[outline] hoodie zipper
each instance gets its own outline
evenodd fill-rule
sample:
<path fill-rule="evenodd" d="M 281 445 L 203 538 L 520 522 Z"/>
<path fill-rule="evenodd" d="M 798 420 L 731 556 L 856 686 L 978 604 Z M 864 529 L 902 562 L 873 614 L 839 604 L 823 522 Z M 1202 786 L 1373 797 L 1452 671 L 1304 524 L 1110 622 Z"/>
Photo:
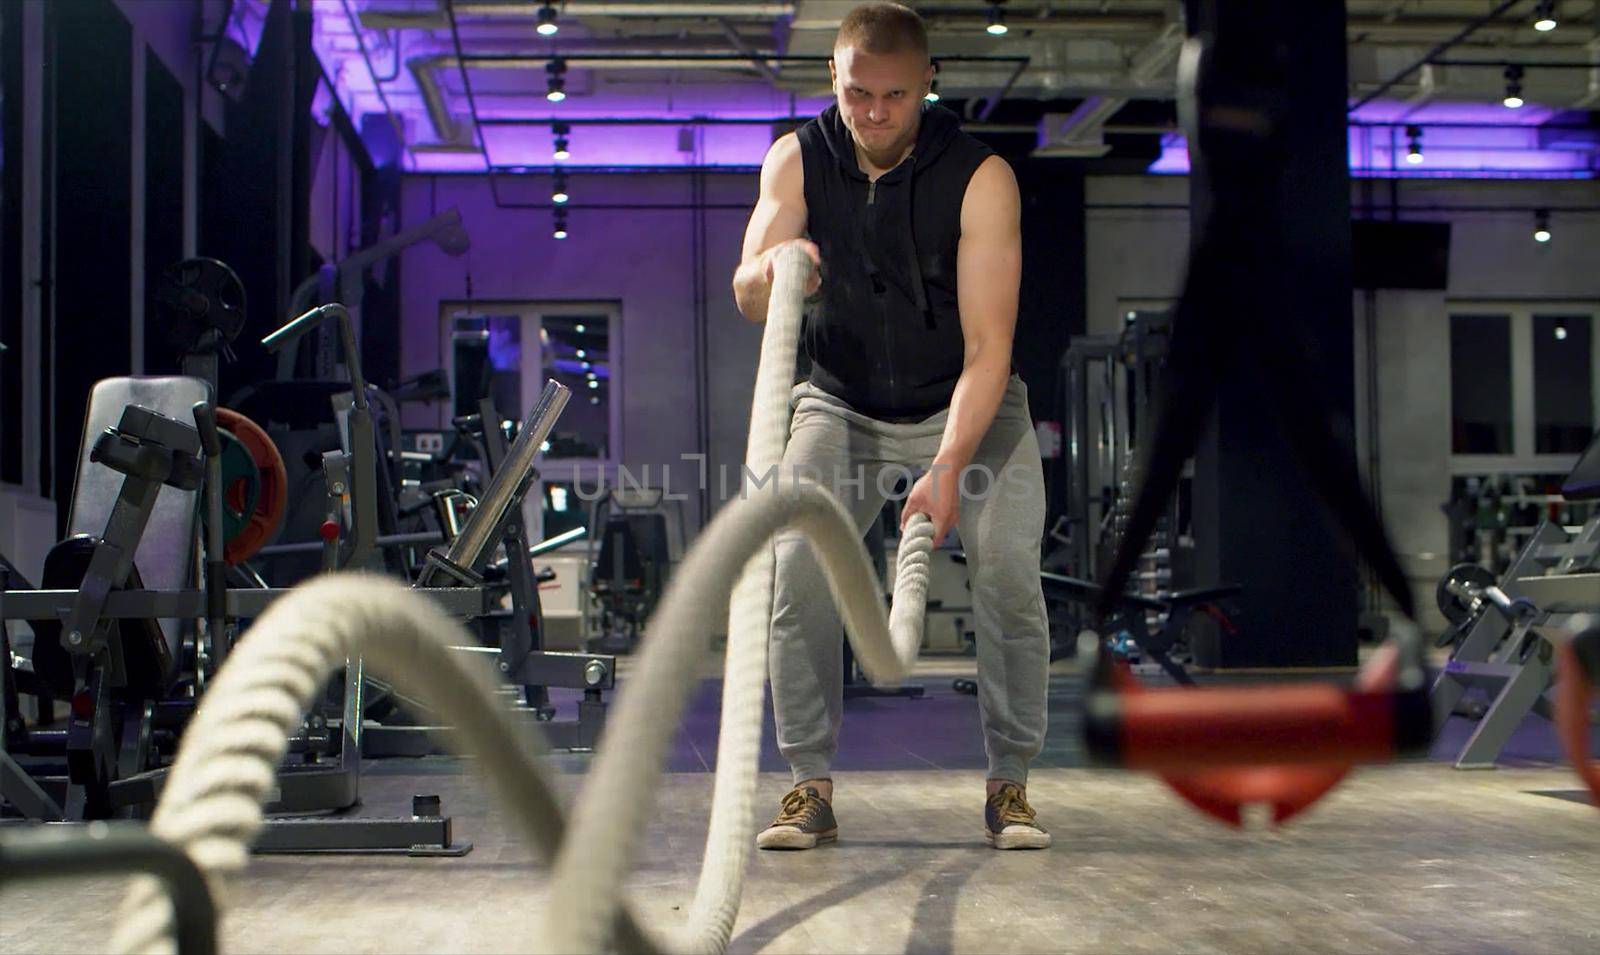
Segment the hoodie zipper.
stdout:
<path fill-rule="evenodd" d="M 882 323 L 885 347 L 884 351 L 888 385 L 888 397 L 891 402 L 896 393 L 894 359 L 894 346 L 891 323 L 884 302 L 884 290 L 878 277 L 874 274 L 873 281 Z M 870 208 L 875 202 L 877 179 L 869 179 L 866 205 Z"/>

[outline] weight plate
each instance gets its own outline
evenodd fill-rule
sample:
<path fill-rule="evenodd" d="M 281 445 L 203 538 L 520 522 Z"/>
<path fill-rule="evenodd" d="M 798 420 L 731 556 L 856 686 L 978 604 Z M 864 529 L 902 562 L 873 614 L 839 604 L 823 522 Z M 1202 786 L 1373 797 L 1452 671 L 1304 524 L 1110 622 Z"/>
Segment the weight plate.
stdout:
<path fill-rule="evenodd" d="M 222 511 L 224 539 L 231 540 L 239 535 L 254 513 L 261 494 L 261 471 L 250 451 L 233 433 L 220 427 L 218 431 L 222 446 L 221 466 L 223 507 Z"/>
<path fill-rule="evenodd" d="M 1479 589 L 1496 584 L 1497 579 L 1493 573 L 1475 564 L 1463 563 L 1452 568 L 1436 587 L 1436 603 L 1441 613 L 1453 624 L 1463 624 L 1473 616 L 1470 602 L 1452 592 L 1450 586 L 1454 582 L 1462 582 Z"/>
<path fill-rule="evenodd" d="M 259 493 L 241 531 L 227 540 L 224 550 L 224 559 L 230 566 L 246 560 L 268 543 L 277 532 L 283 521 L 287 503 L 288 485 L 286 470 L 280 453 L 272 439 L 251 419 L 229 408 L 217 408 L 217 421 L 219 428 L 230 432 L 249 454 L 255 465 L 259 479 Z M 226 496 L 231 489 L 225 475 L 223 490 Z"/>
<path fill-rule="evenodd" d="M 154 296 L 158 319 L 166 326 L 168 342 L 181 352 L 209 352 L 235 340 L 241 333 L 246 323 L 246 294 L 241 280 L 229 266 L 217 259 L 200 257 L 183 260 L 166 268 Z"/>

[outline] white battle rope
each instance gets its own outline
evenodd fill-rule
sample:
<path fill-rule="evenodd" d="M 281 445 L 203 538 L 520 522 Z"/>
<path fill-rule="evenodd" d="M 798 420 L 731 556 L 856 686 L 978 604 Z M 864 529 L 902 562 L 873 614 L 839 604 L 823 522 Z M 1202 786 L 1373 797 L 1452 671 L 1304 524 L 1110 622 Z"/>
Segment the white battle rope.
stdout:
<path fill-rule="evenodd" d="M 471 642 L 458 625 L 424 597 L 382 578 L 346 574 L 320 578 L 274 603 L 250 629 L 206 692 L 187 730 L 151 825 L 153 832 L 182 846 L 209 877 L 221 912 L 226 904 L 225 878 L 243 870 L 290 733 L 335 668 L 357 655 L 404 694 L 415 696 L 458 730 L 453 738 L 479 759 L 492 788 L 542 858 L 555 858 L 544 928 L 528 941 L 546 951 L 724 951 L 732 934 L 753 830 L 773 571 L 771 538 L 788 527 L 801 531 L 817 554 L 859 662 L 875 684 L 901 681 L 919 650 L 932 527 L 925 515 L 914 515 L 901 541 L 891 633 L 870 561 L 848 511 L 822 486 L 780 474 L 724 507 L 691 548 L 647 626 L 648 637 L 619 699 L 565 835 L 560 806 L 537 758 L 544 750 L 543 737 L 496 704 L 498 681 L 484 662 L 450 647 Z M 673 932 L 640 926 L 622 901 L 622 885 L 654 807 L 657 780 L 704 656 L 708 637 L 726 625 L 729 632 L 718 762 L 704 866 L 686 924 Z M 762 481 L 781 460 L 803 289 L 811 262 L 796 249 L 778 261 L 752 416 L 748 467 Z M 138 880 L 124 902 L 113 945 L 120 952 L 173 952 L 171 904 L 153 879 Z M 735 588 L 731 570 L 744 567 Z"/>
<path fill-rule="evenodd" d="M 633 845 L 598 865 L 591 842 L 641 830 L 649 816 L 650 796 L 693 679 L 697 653 L 706 635 L 717 631 L 731 570 L 742 567 L 728 612 L 724 685 L 712 808 L 700 879 L 684 925 L 659 947 L 672 951 L 717 953 L 726 950 L 741 901 L 743 877 L 757 820 L 756 794 L 775 562 L 770 538 L 786 524 L 773 525 L 757 539 L 713 536 L 719 517 L 691 550 L 691 556 L 711 556 L 706 577 L 693 574 L 686 559 L 674 582 L 692 581 L 699 619 L 688 625 L 686 649 L 660 638 L 664 612 L 650 620 L 645 650 L 615 713 L 572 822 L 573 839 L 556 861 L 546 928 L 534 942 L 552 954 L 604 949 L 622 881 L 633 860 Z M 875 588 L 876 576 L 848 513 L 827 492 L 780 469 L 789 430 L 789 408 L 806 285 L 813 266 L 804 251 L 791 247 L 777 256 L 753 398 L 741 500 L 728 504 L 723 513 L 768 500 L 779 488 L 759 483 L 776 474 L 782 493 L 801 495 L 777 506 L 776 516 L 807 497 L 829 502 L 838 519 L 806 526 L 798 512 L 793 517 L 817 552 L 863 668 L 875 683 L 899 683 L 916 657 L 921 643 L 932 524 L 923 514 L 903 535 L 901 569 L 896 585 L 897 638 L 887 640 L 880 598 L 872 598 L 870 609 L 854 601 Z M 687 654 L 667 663 L 664 655 Z"/>
<path fill-rule="evenodd" d="M 444 615 L 432 601 L 385 577 L 342 573 L 313 580 L 273 603 L 241 640 L 205 692 L 184 736 L 150 826 L 154 833 L 182 847 L 207 876 L 220 914 L 226 909 L 226 879 L 244 869 L 250 845 L 262 825 L 262 805 L 276 787 L 276 772 L 292 733 L 332 672 L 356 654 L 456 727 L 473 755 L 479 756 L 494 793 L 513 815 L 538 853 L 552 857 L 562 832 L 562 811 L 535 758 L 544 751 L 544 735 L 529 732 L 496 702 L 499 683 L 485 661 L 451 648 L 473 642 L 458 622 Z M 137 879 L 123 902 L 111 948 L 119 953 L 174 952 L 171 904 L 158 881 Z"/>

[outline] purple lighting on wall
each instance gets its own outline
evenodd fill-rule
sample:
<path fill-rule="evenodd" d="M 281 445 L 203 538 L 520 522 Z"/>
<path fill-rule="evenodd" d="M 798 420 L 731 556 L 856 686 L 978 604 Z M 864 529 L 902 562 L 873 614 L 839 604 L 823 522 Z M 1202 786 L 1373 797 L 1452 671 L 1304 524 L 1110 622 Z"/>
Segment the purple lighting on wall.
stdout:
<path fill-rule="evenodd" d="M 1405 104 L 1375 102 L 1357 112 L 1348 131 L 1350 175 L 1357 178 L 1487 178 L 1588 179 L 1600 177 L 1600 131 L 1539 128 L 1558 117 L 1551 109 L 1530 105 L 1514 111 L 1495 104 L 1439 103 L 1418 109 Z M 1161 155 L 1147 169 L 1154 174 L 1189 174 L 1190 164 L 1186 139 L 1178 133 L 1163 137 Z M 1407 162 L 1410 142 L 1405 129 L 1415 125 L 1423 131 L 1424 162 Z"/>
<path fill-rule="evenodd" d="M 1404 102 L 1379 100 L 1363 106 L 1349 117 L 1354 124 L 1486 124 L 1532 126 L 1549 122 L 1558 115 L 1551 108 L 1530 103 L 1518 110 L 1508 110 L 1501 103 L 1433 102 L 1420 107 Z"/>
<path fill-rule="evenodd" d="M 586 125 L 574 127 L 570 138 L 574 149 L 580 149 L 583 166 L 662 166 L 685 165 L 727 166 L 759 166 L 773 140 L 773 130 L 767 125 L 712 125 L 690 126 L 664 125 Z M 490 161 L 496 166 L 543 166 L 551 163 L 551 135 L 549 126 L 485 126 L 481 129 Z"/>

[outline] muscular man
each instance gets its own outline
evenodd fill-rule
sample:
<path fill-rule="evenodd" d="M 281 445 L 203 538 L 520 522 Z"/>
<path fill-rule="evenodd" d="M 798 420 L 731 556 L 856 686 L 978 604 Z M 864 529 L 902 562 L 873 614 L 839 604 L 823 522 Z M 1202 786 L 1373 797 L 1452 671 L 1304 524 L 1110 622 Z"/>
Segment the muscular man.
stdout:
<path fill-rule="evenodd" d="M 988 765 L 984 831 L 997 848 L 1045 848 L 1051 840 L 1025 799 L 1027 771 L 1045 736 L 1049 652 L 1046 613 L 1038 570 L 1045 505 L 1041 465 L 1024 384 L 1010 371 L 1020 280 L 1020 198 L 1008 163 L 959 130 L 955 114 L 924 102 L 934 74 L 922 20 L 899 3 L 867 3 L 854 9 L 841 24 L 830 65 L 837 103 L 769 150 L 733 285 L 739 309 L 751 321 L 765 320 L 775 253 L 798 244 L 820 267 L 802 341 L 811 375 L 793 389 L 791 434 L 782 469 L 830 478 L 864 534 L 900 474 L 920 470 L 903 511 L 931 516 L 937 543 L 956 525 L 967 553 L 976 621 L 979 698 Z M 805 849 L 836 839 L 831 770 L 842 713 L 842 631 L 820 568 L 804 539 L 790 534 L 778 540 L 770 673 L 780 749 L 796 781 L 773 824 L 757 837 L 760 848 Z"/>

